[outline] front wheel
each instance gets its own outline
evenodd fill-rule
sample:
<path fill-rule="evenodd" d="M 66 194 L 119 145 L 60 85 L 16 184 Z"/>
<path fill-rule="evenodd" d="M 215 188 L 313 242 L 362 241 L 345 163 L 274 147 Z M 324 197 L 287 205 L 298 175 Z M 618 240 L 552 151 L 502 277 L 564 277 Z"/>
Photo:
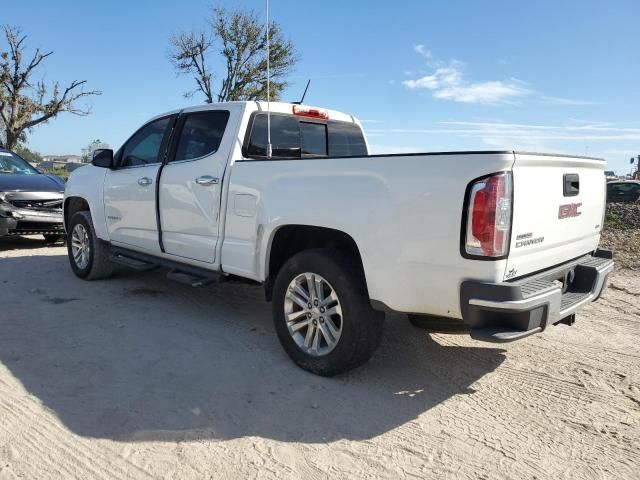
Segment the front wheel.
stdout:
<path fill-rule="evenodd" d="M 110 276 L 113 270 L 113 265 L 109 257 L 109 245 L 99 239 L 96 235 L 91 216 L 88 211 L 81 211 L 74 214 L 71 219 L 68 226 L 68 239 L 67 244 L 69 261 L 73 271 L 78 277 L 89 280 L 104 278 Z"/>
<path fill-rule="evenodd" d="M 363 272 L 358 262 L 346 253 L 332 250 L 319 249 L 301 252 L 288 260 L 278 273 L 273 289 L 273 316 L 275 328 L 282 346 L 294 362 L 302 368 L 318 375 L 331 376 L 351 370 L 369 359 L 380 344 L 383 330 L 384 314 L 371 308 L 366 289 Z"/>

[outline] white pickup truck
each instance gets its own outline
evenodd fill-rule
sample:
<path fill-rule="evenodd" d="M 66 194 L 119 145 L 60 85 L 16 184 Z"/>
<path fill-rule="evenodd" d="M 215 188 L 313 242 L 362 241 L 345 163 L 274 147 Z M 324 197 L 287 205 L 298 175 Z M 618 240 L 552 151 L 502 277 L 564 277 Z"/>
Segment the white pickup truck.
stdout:
<path fill-rule="evenodd" d="M 107 278 L 116 263 L 138 269 L 169 268 L 168 277 L 197 286 L 235 276 L 261 283 L 272 303 L 275 328 L 284 349 L 299 366 L 317 374 L 332 375 L 348 370 L 368 360 L 380 343 L 385 311 L 407 312 L 415 324 L 428 327 L 445 321 L 467 326 L 474 339 L 502 342 L 524 338 L 560 322 L 573 323 L 575 311 L 602 295 L 613 264 L 611 252 L 597 249 L 605 211 L 604 161 L 600 159 L 504 151 L 482 151 L 371 155 L 359 122 L 350 115 L 299 104 L 271 103 L 269 116 L 264 102 L 232 102 L 181 109 L 153 118 L 133 134 L 115 154 L 110 150 L 96 151 L 92 165 L 75 171 L 65 187 L 64 214 L 71 268 L 81 279 Z M 272 149 L 268 156 L 268 122 Z"/>

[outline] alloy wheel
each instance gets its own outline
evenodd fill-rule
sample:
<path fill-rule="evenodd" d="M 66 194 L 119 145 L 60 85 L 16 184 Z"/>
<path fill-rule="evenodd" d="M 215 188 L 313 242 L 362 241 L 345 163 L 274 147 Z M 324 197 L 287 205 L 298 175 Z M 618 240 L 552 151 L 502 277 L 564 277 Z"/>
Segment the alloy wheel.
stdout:
<path fill-rule="evenodd" d="M 90 242 L 88 233 L 84 225 L 78 223 L 73 228 L 71 240 L 71 248 L 74 261 L 76 265 L 79 269 L 83 270 L 88 267 L 90 256 Z"/>
<path fill-rule="evenodd" d="M 324 356 L 331 352 L 338 344 L 343 328 L 343 316 L 340 301 L 335 290 L 326 279 L 317 274 L 308 272 L 297 275 L 290 283 L 285 294 L 284 311 L 285 319 L 289 333 L 296 344 L 303 352 L 313 356 Z"/>

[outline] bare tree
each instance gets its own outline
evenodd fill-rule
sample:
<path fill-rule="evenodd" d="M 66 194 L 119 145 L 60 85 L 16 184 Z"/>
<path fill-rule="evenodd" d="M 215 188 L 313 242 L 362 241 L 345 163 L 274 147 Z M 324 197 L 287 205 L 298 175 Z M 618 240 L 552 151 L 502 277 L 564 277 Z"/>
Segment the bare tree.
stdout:
<path fill-rule="evenodd" d="M 24 142 L 28 131 L 38 124 L 44 123 L 63 112 L 67 112 L 77 115 L 89 115 L 90 109 L 77 107 L 77 100 L 92 95 L 100 95 L 100 91 L 84 91 L 85 80 L 75 80 L 63 89 L 56 81 L 50 89 L 43 81 L 32 81 L 34 70 L 54 52 L 43 52 L 38 48 L 28 62 L 25 57 L 25 41 L 27 37 L 18 28 L 6 25 L 2 27 L 8 50 L 0 52 L 0 125 L 7 148 L 15 148 L 18 142 Z"/>
<path fill-rule="evenodd" d="M 205 94 L 205 102 L 213 104 L 212 76 L 208 70 L 205 59 L 205 54 L 212 45 L 212 40 L 203 33 L 187 32 L 183 32 L 173 35 L 170 39 L 170 44 L 172 48 L 170 59 L 178 73 L 193 73 L 199 91 Z M 186 92 L 185 97 L 190 98 L 196 91 Z"/>
<path fill-rule="evenodd" d="M 235 10 L 229 11 L 217 6 L 213 11 L 213 18 L 209 23 L 210 33 L 198 32 L 182 32 L 170 37 L 170 53 L 169 58 L 179 74 L 192 74 L 196 82 L 197 89 L 184 95 L 188 98 L 198 91 L 204 94 L 207 103 L 237 100 L 265 100 L 267 96 L 266 87 L 266 28 L 254 11 Z M 288 84 L 284 79 L 292 70 L 298 59 L 293 44 L 284 38 L 280 26 L 273 21 L 270 25 L 270 53 L 269 57 L 271 72 L 271 100 L 277 100 Z M 224 69 L 220 75 L 220 88 L 214 93 L 214 76 L 208 64 L 210 54 L 217 48 L 224 61 Z"/>

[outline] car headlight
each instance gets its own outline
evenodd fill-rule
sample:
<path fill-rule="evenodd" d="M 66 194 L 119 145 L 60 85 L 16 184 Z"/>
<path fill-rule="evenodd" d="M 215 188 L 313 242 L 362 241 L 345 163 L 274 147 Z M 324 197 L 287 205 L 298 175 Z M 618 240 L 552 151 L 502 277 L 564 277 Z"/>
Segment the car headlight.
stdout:
<path fill-rule="evenodd" d="M 1 217 L 5 217 L 10 216 L 8 206 L 9 208 L 9 206 L 6 201 L 5 196 L 5 192 L 0 192 L 0 215 Z"/>

